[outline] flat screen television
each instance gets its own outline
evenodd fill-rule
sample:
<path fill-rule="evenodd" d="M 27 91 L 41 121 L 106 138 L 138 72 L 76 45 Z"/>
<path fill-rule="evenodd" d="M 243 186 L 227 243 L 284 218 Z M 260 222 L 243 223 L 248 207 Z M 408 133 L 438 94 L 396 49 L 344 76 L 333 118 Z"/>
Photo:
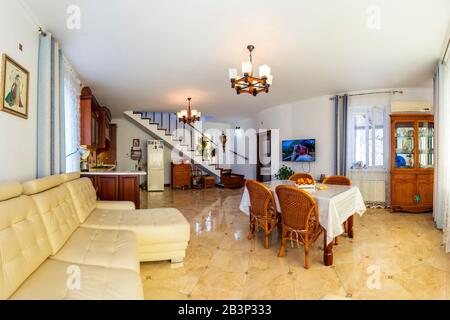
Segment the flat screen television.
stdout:
<path fill-rule="evenodd" d="M 286 140 L 282 141 L 282 161 L 308 162 L 315 162 L 315 145 L 316 147 L 315 139 L 303 139 L 301 140 Z"/>

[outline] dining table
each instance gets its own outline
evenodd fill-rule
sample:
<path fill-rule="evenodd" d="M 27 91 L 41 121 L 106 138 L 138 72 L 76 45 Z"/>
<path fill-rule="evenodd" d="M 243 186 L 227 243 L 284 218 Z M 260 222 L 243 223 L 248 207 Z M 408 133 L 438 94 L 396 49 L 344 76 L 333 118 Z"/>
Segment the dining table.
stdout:
<path fill-rule="evenodd" d="M 318 208 L 319 223 L 324 230 L 324 254 L 323 258 L 325 266 L 329 266 L 333 264 L 333 246 L 335 238 L 344 233 L 343 223 L 347 221 L 347 234 L 350 238 L 354 238 L 353 228 L 354 214 L 358 214 L 362 216 L 366 210 L 363 198 L 359 189 L 357 186 L 339 185 L 334 185 L 317 183 L 316 189 L 303 189 L 312 195 Z M 295 182 L 288 180 L 274 180 L 263 183 L 272 191 L 276 206 L 277 212 L 281 212 L 278 198 L 275 191 L 276 187 L 280 185 L 287 185 L 296 186 Z M 240 209 L 244 214 L 250 215 L 250 198 L 247 188 L 244 189 L 240 204 Z"/>

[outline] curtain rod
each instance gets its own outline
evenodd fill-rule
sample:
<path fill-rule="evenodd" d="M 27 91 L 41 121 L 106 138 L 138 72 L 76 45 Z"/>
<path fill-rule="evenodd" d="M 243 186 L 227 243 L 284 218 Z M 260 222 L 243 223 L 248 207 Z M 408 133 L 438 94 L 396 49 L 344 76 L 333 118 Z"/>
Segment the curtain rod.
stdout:
<path fill-rule="evenodd" d="M 47 34 L 44 29 L 40 26 L 40 24 L 37 20 L 36 16 L 34 14 L 30 9 L 23 1 L 24 0 L 17 0 L 18 4 L 22 7 L 22 9 L 28 17 L 28 18 L 32 24 L 33 24 L 38 28 L 38 32 L 44 36 L 44 37 L 48 35 Z"/>
<path fill-rule="evenodd" d="M 47 33 L 41 28 L 43 27 L 39 27 L 38 32 L 44 36 L 45 38 L 47 35 Z"/>
<path fill-rule="evenodd" d="M 364 93 L 346 94 L 340 94 L 336 95 L 340 98 L 341 98 L 344 96 L 357 96 L 375 94 L 387 93 L 394 94 L 403 94 L 403 91 L 401 90 L 392 90 L 390 91 L 386 91 L 368 92 Z M 335 100 L 335 97 L 330 97 L 330 100 Z"/>

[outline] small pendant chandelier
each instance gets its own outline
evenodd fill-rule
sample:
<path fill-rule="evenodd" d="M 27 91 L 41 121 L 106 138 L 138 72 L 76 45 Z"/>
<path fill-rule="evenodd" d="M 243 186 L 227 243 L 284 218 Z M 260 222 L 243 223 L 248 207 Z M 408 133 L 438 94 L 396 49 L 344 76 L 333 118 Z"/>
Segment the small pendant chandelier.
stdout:
<path fill-rule="evenodd" d="M 231 83 L 231 87 L 236 90 L 236 94 L 244 93 L 248 93 L 254 96 L 261 92 L 269 93 L 269 88 L 272 83 L 273 78 L 271 74 L 271 68 L 266 64 L 259 66 L 259 77 L 253 76 L 252 53 L 255 47 L 252 45 L 248 45 L 247 48 L 250 54 L 250 60 L 242 62 L 242 76 L 238 76 L 237 69 L 229 69 L 229 76 Z"/>
<path fill-rule="evenodd" d="M 202 113 L 196 110 L 191 110 L 191 104 L 190 106 L 191 97 L 189 97 L 188 99 L 187 97 L 188 103 L 188 110 L 184 109 L 177 113 L 178 120 L 183 123 L 186 124 L 195 123 L 193 122 L 199 121 Z"/>

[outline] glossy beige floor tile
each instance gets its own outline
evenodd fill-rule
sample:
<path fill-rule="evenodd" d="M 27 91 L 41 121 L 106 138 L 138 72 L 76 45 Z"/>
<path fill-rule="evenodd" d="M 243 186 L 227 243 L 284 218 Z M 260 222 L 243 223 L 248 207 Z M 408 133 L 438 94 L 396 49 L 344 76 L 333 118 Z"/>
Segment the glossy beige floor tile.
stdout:
<path fill-rule="evenodd" d="M 243 290 L 247 275 L 243 272 L 228 272 L 215 267 L 208 267 L 207 271 L 204 273 L 191 293 L 190 298 L 195 299 L 230 299 L 234 300 L 243 298 Z"/>
<path fill-rule="evenodd" d="M 442 233 L 435 228 L 431 214 L 392 213 L 381 209 L 368 209 L 363 217 L 355 216 L 355 238 L 339 237 L 339 244 L 334 247 L 334 266 L 326 267 L 322 263 L 323 246 L 321 237 L 310 254 L 310 270 L 304 269 L 304 249 L 288 243 L 284 257 L 277 257 L 280 242 L 278 229 L 272 232 L 269 250 L 263 247 L 264 236 L 260 232 L 251 240 L 247 240 L 248 228 L 248 217 L 239 211 L 242 190 L 234 190 L 214 188 L 199 190 L 166 190 L 160 193 L 141 193 L 141 208 L 177 207 L 191 223 L 191 238 L 184 263 L 172 265 L 169 261 L 141 263 L 141 275 L 146 299 L 319 299 L 327 294 L 358 299 L 450 299 L 450 254 L 445 254 L 442 244 Z"/>

